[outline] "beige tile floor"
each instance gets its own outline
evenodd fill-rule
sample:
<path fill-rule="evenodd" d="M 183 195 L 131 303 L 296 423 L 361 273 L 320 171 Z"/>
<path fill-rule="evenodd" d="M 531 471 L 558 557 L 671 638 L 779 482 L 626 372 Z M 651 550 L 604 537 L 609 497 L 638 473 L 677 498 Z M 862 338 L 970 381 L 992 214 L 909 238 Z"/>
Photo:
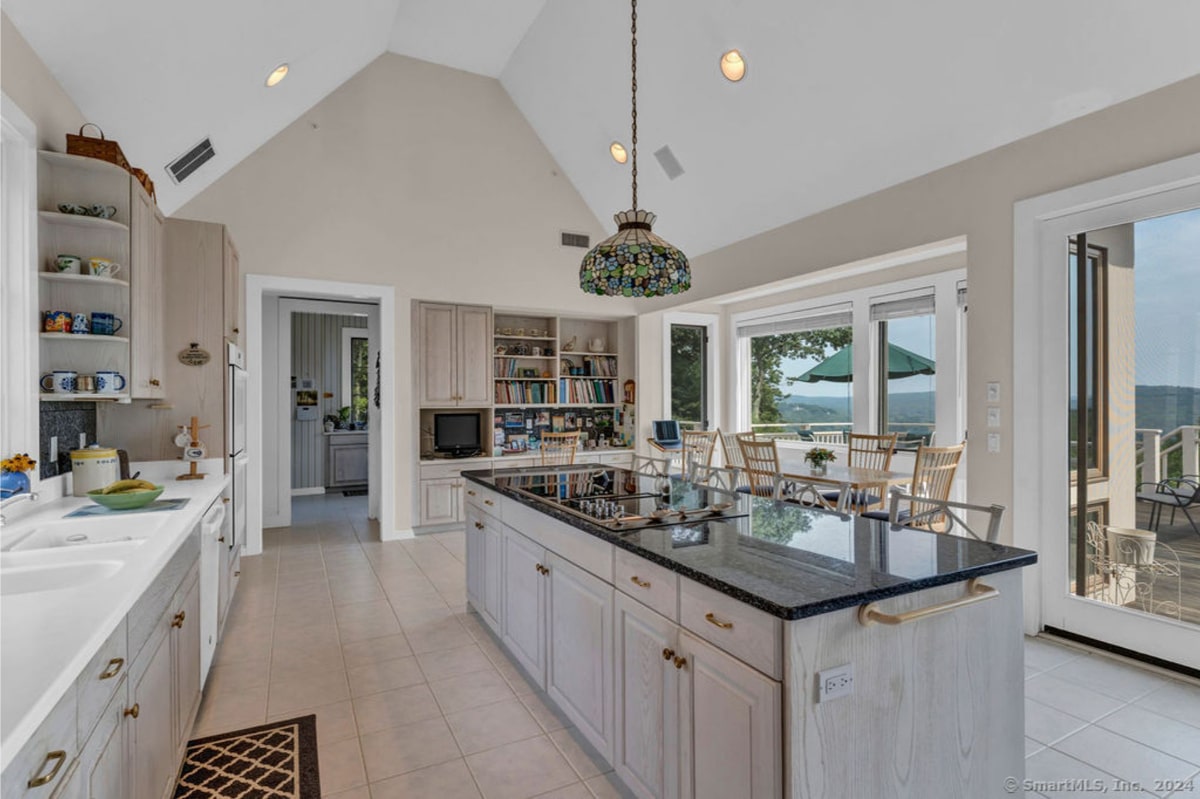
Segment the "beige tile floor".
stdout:
<path fill-rule="evenodd" d="M 241 581 L 210 677 L 193 735 L 208 735 L 296 715 L 317 714 L 322 795 L 342 799 L 527 799 L 580 799 L 627 796 L 616 777 L 524 678 L 465 604 L 464 533 L 451 532 L 381 545 L 365 519 L 365 498 L 297 497 L 290 529 L 266 531 L 264 555 L 243 559 Z M 1113 796 L 1169 795 L 1116 790 L 1115 778 L 1153 787 L 1154 779 L 1194 780 L 1196 788 L 1169 796 L 1200 796 L 1200 687 L 1078 649 L 1039 639 L 1026 640 L 1026 777 L 1032 780 L 1099 779 Z M 1027 794 L 1051 799 L 1099 794 L 1061 790 Z"/>

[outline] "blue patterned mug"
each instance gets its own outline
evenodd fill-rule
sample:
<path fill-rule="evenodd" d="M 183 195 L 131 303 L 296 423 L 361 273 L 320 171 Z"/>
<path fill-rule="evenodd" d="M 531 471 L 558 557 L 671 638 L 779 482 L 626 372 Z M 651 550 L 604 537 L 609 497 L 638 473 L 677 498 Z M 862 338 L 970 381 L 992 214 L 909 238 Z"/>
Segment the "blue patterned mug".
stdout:
<path fill-rule="evenodd" d="M 127 382 L 124 376 L 115 371 L 97 371 L 95 374 L 95 388 L 97 393 L 108 394 L 115 394 L 119 393 L 125 389 Z"/>
<path fill-rule="evenodd" d="M 87 313 L 74 313 L 70 332 L 73 334 L 90 334 L 90 322 Z"/>
<path fill-rule="evenodd" d="M 58 393 L 74 393 L 77 375 L 76 371 L 64 370 L 55 370 L 54 372 L 42 375 L 40 382 L 41 387 L 43 391 Z"/>
<path fill-rule="evenodd" d="M 93 335 L 113 335 L 121 329 L 123 325 L 123 321 L 118 317 L 111 313 L 105 312 L 91 312 L 91 331 Z"/>

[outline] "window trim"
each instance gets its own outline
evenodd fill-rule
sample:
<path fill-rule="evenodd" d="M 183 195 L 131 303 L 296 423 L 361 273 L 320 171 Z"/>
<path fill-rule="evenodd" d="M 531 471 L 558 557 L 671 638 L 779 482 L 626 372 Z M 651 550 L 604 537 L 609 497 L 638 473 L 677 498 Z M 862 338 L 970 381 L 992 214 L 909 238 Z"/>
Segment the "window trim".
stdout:
<path fill-rule="evenodd" d="M 671 361 L 671 325 L 684 325 L 705 328 L 708 339 L 705 368 L 707 377 L 705 388 L 705 405 L 708 410 L 709 428 L 713 429 L 718 426 L 721 415 L 720 395 L 716 388 L 720 383 L 718 348 L 718 325 L 720 318 L 717 314 L 686 312 L 665 312 L 663 316 L 662 338 L 663 344 L 662 354 L 663 360 L 661 369 L 663 390 L 661 419 L 671 419 L 671 395 L 672 389 L 670 369 Z"/>
<path fill-rule="evenodd" d="M 339 407 L 352 406 L 352 384 L 351 380 L 352 348 L 352 342 L 356 339 L 363 339 L 368 342 L 367 346 L 370 347 L 369 327 L 341 327 L 341 334 L 342 341 L 340 363 L 340 379 L 341 387 L 340 392 Z M 371 366 L 368 362 L 368 372 Z"/>

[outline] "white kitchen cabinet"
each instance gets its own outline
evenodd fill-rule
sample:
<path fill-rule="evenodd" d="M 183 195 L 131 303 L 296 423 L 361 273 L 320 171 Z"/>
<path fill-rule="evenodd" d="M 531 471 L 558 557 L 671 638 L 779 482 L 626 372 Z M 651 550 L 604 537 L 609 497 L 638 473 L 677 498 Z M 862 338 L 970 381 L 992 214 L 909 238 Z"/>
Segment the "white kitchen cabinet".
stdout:
<path fill-rule="evenodd" d="M 233 543 L 233 522 L 230 501 L 230 492 L 228 488 L 223 492 L 222 501 L 226 509 L 218 542 L 218 608 L 217 629 L 218 639 L 222 633 L 233 593 L 232 589 L 236 584 L 231 579 L 231 567 L 235 554 Z M 236 542 L 237 548 L 240 552 L 240 542 Z"/>
<path fill-rule="evenodd" d="M 679 673 L 680 720 L 679 724 L 681 795 L 690 799 L 727 799 L 734 796 L 750 799 L 780 799 L 782 795 L 782 712 L 781 685 L 691 634 L 681 630 L 677 650 Z"/>
<path fill-rule="evenodd" d="M 485 546 L 485 524 L 482 518 L 484 515 L 474 505 L 467 504 L 465 514 L 466 595 L 470 605 L 478 610 L 482 609 L 484 602 L 484 562 L 485 554 L 482 550 Z"/>
<path fill-rule="evenodd" d="M 420 405 L 433 407 L 489 406 L 492 402 L 491 347 L 492 325 L 491 307 L 428 303 L 419 303 L 417 308 L 418 374 Z"/>
<path fill-rule="evenodd" d="M 77 698 L 75 686 L 72 685 L 21 749 L 13 758 L 0 779 L 0 795 L 7 799 L 40 799 L 51 796 L 54 791 L 71 779 L 71 764 L 79 752 L 76 730 Z"/>
<path fill-rule="evenodd" d="M 82 799 L 100 799 L 104 797 L 129 797 L 133 795 L 130 782 L 129 757 L 129 737 L 131 717 L 127 715 L 127 686 L 122 678 L 122 684 L 102 714 L 99 722 L 80 755 L 79 779 L 83 784 L 78 795 Z M 70 795 L 69 791 L 64 790 L 64 795 Z"/>
<path fill-rule="evenodd" d="M 368 433 L 337 433 L 324 436 L 327 449 L 326 476 L 326 487 L 336 487 L 355 485 L 364 485 L 368 482 L 369 472 L 369 454 Z"/>
<path fill-rule="evenodd" d="M 132 307 L 136 314 L 130 321 L 130 372 L 128 379 L 130 392 L 135 399 L 157 399 L 165 396 L 164 382 L 165 366 L 164 335 L 163 216 L 154 202 L 136 181 L 130 181 L 131 198 L 130 259 L 128 278 L 131 284 Z"/>
<path fill-rule="evenodd" d="M 192 581 L 186 592 L 181 591 L 175 602 L 170 624 L 172 633 L 172 655 L 175 719 L 174 744 L 179 746 L 186 742 L 201 696 L 201 648 L 199 579 Z"/>
<path fill-rule="evenodd" d="M 513 655 L 531 676 L 538 687 L 544 688 L 546 684 L 546 581 L 544 577 L 546 553 L 543 548 L 507 526 L 502 527 L 503 565 L 502 569 L 503 591 L 503 640 Z"/>
<path fill-rule="evenodd" d="M 497 635 L 503 635 L 503 587 L 503 537 L 501 525 L 489 517 L 483 530 L 483 545 L 479 550 L 483 555 L 483 617 Z"/>
<path fill-rule="evenodd" d="M 462 478 L 439 478 L 420 481 L 420 508 L 419 525 L 451 524 L 463 520 L 461 496 L 463 484 Z"/>
<path fill-rule="evenodd" d="M 612 763 L 618 775 L 633 792 L 644 799 L 675 799 L 679 794 L 679 744 L 678 673 L 672 661 L 678 645 L 679 628 L 673 623 L 639 602 L 617 593 L 614 610 L 615 731 Z"/>
<path fill-rule="evenodd" d="M 171 654 L 171 639 L 165 622 L 158 626 L 138 657 L 131 672 L 130 715 L 134 719 L 130 749 L 130 764 L 133 787 L 132 799 L 160 799 L 176 769 L 175 755 L 176 751 L 173 709 L 174 679 Z"/>
<path fill-rule="evenodd" d="M 611 760 L 613 744 L 613 667 L 612 646 L 613 586 L 550 552 L 543 576 L 547 585 L 547 613 L 546 691 L 550 697 L 576 725 L 578 729 L 606 759 Z"/>
<path fill-rule="evenodd" d="M 239 316 L 241 305 L 240 257 L 227 228 L 223 227 L 223 254 L 222 263 L 224 338 L 241 346 L 241 340 Z"/>

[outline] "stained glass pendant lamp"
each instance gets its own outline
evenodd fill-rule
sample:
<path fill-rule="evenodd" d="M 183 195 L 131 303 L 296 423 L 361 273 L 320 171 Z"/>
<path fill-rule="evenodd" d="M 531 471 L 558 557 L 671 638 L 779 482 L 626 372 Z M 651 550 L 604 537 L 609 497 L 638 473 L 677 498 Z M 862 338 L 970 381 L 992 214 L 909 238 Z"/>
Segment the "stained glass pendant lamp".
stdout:
<path fill-rule="evenodd" d="M 631 297 L 649 297 L 679 294 L 689 289 L 691 284 L 690 266 L 684 253 L 652 232 L 651 228 L 656 218 L 655 213 L 638 209 L 637 178 L 637 0 L 631 0 L 632 128 L 631 145 L 632 175 L 632 208 L 613 215 L 618 227 L 617 233 L 599 243 L 586 254 L 580 268 L 580 287 L 584 292 L 604 296 Z"/>

